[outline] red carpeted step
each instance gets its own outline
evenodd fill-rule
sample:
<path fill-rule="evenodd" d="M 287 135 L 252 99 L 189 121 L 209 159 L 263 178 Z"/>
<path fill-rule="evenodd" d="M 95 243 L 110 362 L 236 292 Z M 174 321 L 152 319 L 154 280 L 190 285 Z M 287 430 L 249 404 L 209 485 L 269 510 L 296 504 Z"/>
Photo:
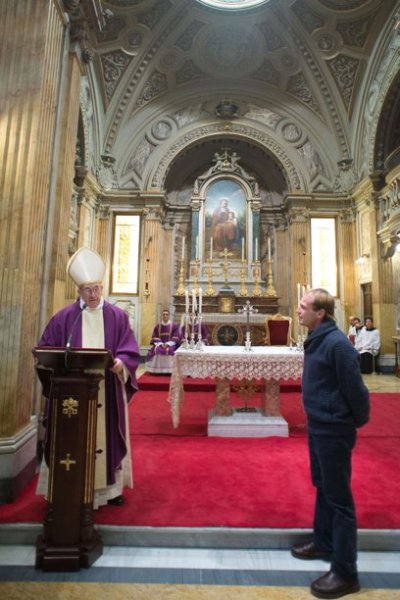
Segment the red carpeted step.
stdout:
<path fill-rule="evenodd" d="M 281 393 L 281 411 L 289 425 L 289 438 L 223 438 L 207 436 L 208 411 L 214 406 L 215 393 L 201 390 L 185 392 L 179 428 L 173 429 L 167 391 L 138 391 L 130 406 L 130 424 L 135 488 L 123 490 L 127 502 L 121 507 L 106 506 L 95 512 L 95 523 L 125 526 L 174 527 L 307 528 L 311 528 L 315 493 L 310 481 L 305 415 L 302 408 L 300 393 Z M 352 477 L 359 529 L 400 529 L 400 479 L 397 474 L 400 455 L 400 404 L 398 394 L 383 394 L 371 393 L 371 422 L 359 430 L 353 461 Z M 35 495 L 36 481 L 32 481 L 14 502 L 0 506 L 0 523 L 39 523 L 43 521 L 46 504 L 42 496 Z M 232 404 L 239 406 L 243 399 L 233 394 Z M 251 401 L 259 406 L 259 393 Z"/>

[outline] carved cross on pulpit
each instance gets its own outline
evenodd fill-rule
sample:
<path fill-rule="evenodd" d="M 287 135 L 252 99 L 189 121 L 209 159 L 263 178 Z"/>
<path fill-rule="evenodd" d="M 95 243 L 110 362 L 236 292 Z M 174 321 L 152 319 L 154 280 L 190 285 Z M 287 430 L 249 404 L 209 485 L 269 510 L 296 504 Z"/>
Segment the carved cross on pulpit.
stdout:
<path fill-rule="evenodd" d="M 218 255 L 222 257 L 223 257 L 224 261 L 225 262 L 221 263 L 222 268 L 224 277 L 224 282 L 226 287 L 229 287 L 228 274 L 228 266 L 230 266 L 230 263 L 228 263 L 228 257 L 233 256 L 233 253 L 228 251 L 229 250 L 225 247 L 223 251 Z"/>

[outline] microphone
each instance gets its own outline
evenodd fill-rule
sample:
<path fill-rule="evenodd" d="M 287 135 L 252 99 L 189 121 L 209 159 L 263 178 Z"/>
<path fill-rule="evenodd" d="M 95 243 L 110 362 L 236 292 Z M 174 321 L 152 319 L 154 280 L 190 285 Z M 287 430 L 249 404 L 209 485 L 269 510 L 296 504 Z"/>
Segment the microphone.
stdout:
<path fill-rule="evenodd" d="M 65 367 L 68 368 L 68 355 L 71 349 L 71 345 L 72 339 L 73 334 L 78 321 L 81 316 L 83 311 L 87 308 L 87 304 L 85 303 L 84 302 L 80 311 L 77 315 L 72 325 L 69 336 L 68 336 L 65 348 Z"/>

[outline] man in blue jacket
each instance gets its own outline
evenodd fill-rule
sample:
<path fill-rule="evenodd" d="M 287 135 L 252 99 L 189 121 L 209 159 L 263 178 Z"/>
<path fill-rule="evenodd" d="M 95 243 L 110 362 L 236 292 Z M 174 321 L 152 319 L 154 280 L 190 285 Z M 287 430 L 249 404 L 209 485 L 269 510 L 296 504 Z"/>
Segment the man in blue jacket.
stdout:
<path fill-rule="evenodd" d="M 303 403 L 307 418 L 311 478 L 316 491 L 313 538 L 311 542 L 294 545 L 290 551 L 294 557 L 302 559 L 327 559 L 331 561 L 331 569 L 311 584 L 311 593 L 318 598 L 337 598 L 360 590 L 357 569 L 357 527 L 355 509 L 351 488 L 351 458 L 356 439 L 356 429 L 369 421 L 369 393 L 362 379 L 357 352 L 345 335 L 338 328 L 334 320 L 334 299 L 325 289 L 312 289 L 306 291 L 297 309 L 299 324 L 307 328 L 309 333 L 304 345 L 304 367 L 302 383 Z"/>

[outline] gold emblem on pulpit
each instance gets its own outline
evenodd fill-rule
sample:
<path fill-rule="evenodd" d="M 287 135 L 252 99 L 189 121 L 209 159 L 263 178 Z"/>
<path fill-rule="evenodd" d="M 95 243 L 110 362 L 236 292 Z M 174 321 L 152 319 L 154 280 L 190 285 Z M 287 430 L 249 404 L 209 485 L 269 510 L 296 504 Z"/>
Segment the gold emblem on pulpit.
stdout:
<path fill-rule="evenodd" d="M 66 471 L 70 471 L 70 466 L 76 464 L 76 461 L 69 458 L 71 457 L 70 453 L 67 453 L 65 459 L 59 461 L 59 464 L 64 465 L 66 470 Z"/>
<path fill-rule="evenodd" d="M 78 413 L 79 401 L 71 397 L 63 400 L 62 405 L 62 412 L 63 414 L 68 416 L 69 419 L 73 415 L 79 414 Z"/>

